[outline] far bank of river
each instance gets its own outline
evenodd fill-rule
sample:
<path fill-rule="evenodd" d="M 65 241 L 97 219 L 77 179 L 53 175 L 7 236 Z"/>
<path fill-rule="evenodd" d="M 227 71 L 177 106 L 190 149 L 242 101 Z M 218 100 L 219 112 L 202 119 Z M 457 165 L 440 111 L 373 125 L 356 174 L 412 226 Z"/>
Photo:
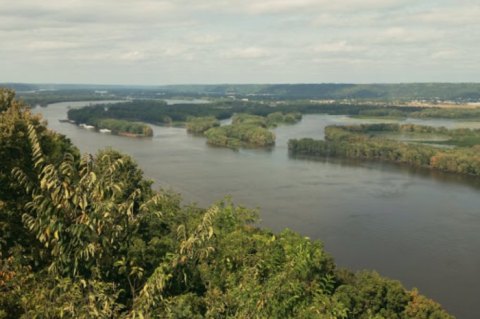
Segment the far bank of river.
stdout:
<path fill-rule="evenodd" d="M 480 310 L 477 306 L 480 262 L 480 195 L 480 180 L 425 171 L 416 171 L 399 166 L 366 162 L 338 161 L 314 161 L 293 159 L 288 156 L 287 139 L 305 137 L 322 138 L 325 126 L 335 124 L 369 123 L 374 120 L 350 118 L 346 116 L 306 115 L 299 124 L 279 127 L 274 130 L 277 137 L 276 146 L 271 150 L 241 150 L 237 152 L 228 149 L 208 147 L 204 138 L 188 135 L 183 128 L 152 126 L 155 135 L 149 139 L 134 139 L 97 133 L 58 120 L 66 118 L 67 106 L 78 107 L 91 102 L 69 102 L 54 104 L 34 110 L 43 113 L 51 128 L 67 136 L 84 152 L 94 153 L 100 148 L 111 147 L 134 157 L 147 176 L 151 178 L 160 186 L 169 187 L 181 193 L 187 201 L 206 206 L 230 194 L 236 203 L 260 209 L 261 225 L 277 231 L 287 227 L 315 239 L 320 239 L 339 264 L 354 269 L 375 269 L 383 275 L 400 280 L 407 287 L 418 287 L 421 292 L 439 301 L 449 311 L 459 318 L 480 318 Z M 480 128 L 480 123 L 463 123 L 447 120 L 408 120 L 413 123 L 452 127 L 465 126 Z"/>

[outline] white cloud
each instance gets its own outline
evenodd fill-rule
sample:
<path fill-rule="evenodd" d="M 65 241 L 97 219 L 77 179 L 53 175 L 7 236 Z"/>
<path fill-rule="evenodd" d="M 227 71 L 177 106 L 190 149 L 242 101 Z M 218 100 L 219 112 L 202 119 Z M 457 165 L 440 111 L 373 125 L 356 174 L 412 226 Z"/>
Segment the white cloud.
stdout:
<path fill-rule="evenodd" d="M 211 0 L 207 1 L 187 0 L 183 0 L 183 3 L 204 10 L 218 11 L 243 12 L 256 15 L 263 14 L 289 14 L 301 12 L 306 13 L 339 12 L 357 12 L 360 10 L 376 10 L 408 5 L 410 3 L 415 3 L 415 0 L 343 0 L 339 1 L 325 0 L 265 0 L 261 1 L 255 0 Z"/>
<path fill-rule="evenodd" d="M 26 49 L 33 51 L 56 50 L 77 48 L 81 45 L 80 44 L 76 42 L 60 41 L 32 41 L 26 45 Z"/>
<path fill-rule="evenodd" d="M 434 52 L 431 56 L 432 59 L 440 60 L 451 59 L 457 57 L 459 53 L 457 50 L 449 49 L 445 50 L 442 50 Z"/>
<path fill-rule="evenodd" d="M 415 14 L 412 18 L 418 22 L 428 23 L 430 24 L 437 25 L 462 26 L 467 27 L 472 24 L 478 25 L 480 14 L 480 4 L 476 3 L 465 5 L 460 4 L 462 3 L 457 3 L 453 6 L 439 7 L 428 10 Z"/>
<path fill-rule="evenodd" d="M 87 75 L 103 69 L 108 82 L 108 74 L 125 74 L 125 76 L 111 76 L 110 82 L 145 83 L 168 70 L 169 81 L 203 82 L 251 82 L 257 79 L 274 82 L 279 79 L 305 81 L 313 79 L 328 81 L 332 80 L 350 82 L 350 67 L 354 66 L 357 71 L 357 79 L 364 75 L 366 81 L 376 81 L 375 74 L 382 73 L 393 82 L 402 66 L 408 64 L 412 80 L 428 78 L 440 64 L 444 73 L 465 74 L 465 80 L 480 79 L 480 45 L 476 39 L 480 37 L 480 3 L 476 0 L 415 1 L 411 0 L 183 0 L 18 0 L 14 1 L 0 0 L 0 41 L 5 44 L 0 51 L 0 81 L 48 81 L 91 82 Z M 136 77 L 129 76 L 134 68 Z M 16 68 L 2 68 L 14 64 Z M 212 74 L 206 80 L 205 74 Z"/>
<path fill-rule="evenodd" d="M 146 56 L 144 52 L 136 51 L 132 51 L 119 55 L 120 60 L 131 61 L 139 61 L 144 60 Z"/>
<path fill-rule="evenodd" d="M 200 35 L 194 35 L 190 37 L 190 41 L 195 44 L 199 44 L 201 45 L 208 44 L 212 44 L 217 43 L 220 39 L 221 41 L 221 36 L 217 35 L 207 34 L 202 34 Z"/>
<path fill-rule="evenodd" d="M 254 14 L 269 13 L 273 13 L 289 11 L 296 9 L 303 9 L 308 8 L 314 6 L 317 1 L 313 0 L 265 0 L 263 1 L 244 1 L 243 4 L 245 9 L 249 12 Z"/>
<path fill-rule="evenodd" d="M 268 49 L 257 47 L 247 47 L 245 48 L 236 48 L 223 53 L 223 57 L 230 59 L 255 59 L 266 58 L 271 56 L 271 54 Z"/>
<path fill-rule="evenodd" d="M 390 27 L 376 34 L 373 40 L 380 43 L 403 44 L 412 44 L 412 43 L 424 45 L 433 41 L 437 41 L 441 40 L 444 36 L 444 31 L 430 28 L 420 28 L 398 27 Z"/>
<path fill-rule="evenodd" d="M 361 46 L 352 45 L 343 40 L 343 41 L 332 42 L 319 44 L 313 48 L 313 51 L 317 53 L 340 53 L 359 52 L 364 51 L 367 49 L 365 47 Z"/>

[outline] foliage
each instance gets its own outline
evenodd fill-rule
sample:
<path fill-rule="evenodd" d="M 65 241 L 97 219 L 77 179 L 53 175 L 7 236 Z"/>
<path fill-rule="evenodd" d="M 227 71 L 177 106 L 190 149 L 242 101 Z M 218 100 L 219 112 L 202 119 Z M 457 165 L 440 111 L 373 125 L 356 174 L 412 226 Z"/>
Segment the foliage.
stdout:
<path fill-rule="evenodd" d="M 243 113 L 237 113 L 232 116 L 232 125 L 239 125 L 241 124 L 255 126 L 266 128 L 267 128 L 267 120 L 266 118 L 262 116 Z"/>
<path fill-rule="evenodd" d="M 480 119 L 480 108 L 472 108 L 468 109 L 464 108 L 427 108 L 420 111 L 410 113 L 409 116 L 416 118 L 435 118 L 458 119 Z"/>
<path fill-rule="evenodd" d="M 330 156 L 383 160 L 393 162 L 405 163 L 415 167 L 425 167 L 454 173 L 480 176 L 480 156 L 478 143 L 480 135 L 480 130 L 459 129 L 454 130 L 409 124 L 405 125 L 391 124 L 366 124 L 355 126 L 328 126 L 325 131 L 325 141 L 309 139 L 289 140 L 289 151 L 295 155 Z M 430 133 L 441 134 L 452 138 L 452 144 L 474 145 L 472 147 L 449 149 L 438 148 L 417 143 L 408 143 L 394 140 L 373 134 L 381 132 L 412 132 L 421 134 Z"/>
<path fill-rule="evenodd" d="M 33 178 L 33 164 L 31 146 L 28 140 L 28 127 L 35 128 L 38 142 L 45 151 L 45 157 L 49 162 L 57 164 L 62 161 L 65 152 L 69 152 L 75 158 L 79 157 L 79 151 L 63 136 L 46 129 L 45 124 L 39 115 L 32 115 L 29 109 L 21 102 L 15 100 L 15 92 L 8 90 L 0 90 L 0 157 L 1 161 L 0 170 L 0 231 L 2 235 L 0 239 L 0 250 L 3 255 L 15 245 L 20 244 L 28 249 L 35 245 L 32 241 L 31 235 L 23 228 L 21 217 L 18 211 L 22 210 L 29 198 L 22 187 L 16 184 L 16 180 L 11 171 L 16 167 L 20 168 Z"/>
<path fill-rule="evenodd" d="M 211 128 L 220 126 L 219 122 L 216 118 L 212 116 L 207 116 L 209 117 L 194 117 L 189 119 L 186 124 L 187 132 L 194 134 L 202 134 L 204 133 Z"/>
<path fill-rule="evenodd" d="M 301 120 L 302 114 L 298 112 L 287 113 L 277 112 L 272 112 L 274 113 L 269 113 L 266 117 L 264 116 L 241 113 L 235 114 L 232 118 L 232 124 L 249 124 L 259 126 L 266 128 L 276 127 L 280 124 L 294 124 Z"/>
<path fill-rule="evenodd" d="M 275 135 L 266 128 L 267 124 L 266 118 L 260 116 L 245 114 L 236 114 L 232 119 L 232 124 L 214 128 L 212 128 L 205 132 L 205 136 L 207 137 L 207 143 L 213 145 L 227 147 L 235 149 L 241 147 L 266 147 L 274 145 L 275 141 Z"/>
<path fill-rule="evenodd" d="M 149 137 L 153 136 L 153 131 L 151 127 L 143 123 L 133 122 L 128 121 L 124 120 L 112 119 L 101 119 L 96 121 L 95 125 L 100 129 L 107 129 L 111 130 L 113 134 L 122 134 L 127 133 L 136 136 L 144 136 Z"/>

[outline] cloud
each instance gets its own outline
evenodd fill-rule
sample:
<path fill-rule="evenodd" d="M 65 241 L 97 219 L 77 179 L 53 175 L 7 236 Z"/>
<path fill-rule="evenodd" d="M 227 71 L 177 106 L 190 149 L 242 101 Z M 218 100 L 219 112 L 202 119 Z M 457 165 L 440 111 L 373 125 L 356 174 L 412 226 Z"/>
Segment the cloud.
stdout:
<path fill-rule="evenodd" d="M 5 44 L 0 51 L 0 81 L 55 81 L 86 82 L 97 81 L 87 76 L 104 69 L 103 81 L 147 84 L 159 74 L 168 74 L 168 82 L 251 82 L 257 79 L 274 82 L 279 79 L 305 81 L 313 80 L 352 82 L 350 69 L 355 68 L 357 79 L 364 77 L 364 81 L 377 81 L 376 74 L 384 74 L 384 78 L 394 82 L 397 76 L 403 80 L 409 76 L 413 81 L 426 78 L 442 65 L 442 74 L 465 74 L 465 81 L 475 79 L 480 82 L 479 43 L 473 40 L 480 37 L 480 2 L 471 0 L 416 1 L 412 0 L 207 0 L 51 0 L 47 1 L 25 0 L 8 1 L 0 0 L 0 41 Z M 402 71 L 408 63 L 409 73 Z"/>
<path fill-rule="evenodd" d="M 364 51 L 367 49 L 365 47 L 348 44 L 347 41 L 341 41 L 327 43 L 323 43 L 318 45 L 313 48 L 313 51 L 317 53 L 340 53 L 359 52 Z"/>
<path fill-rule="evenodd" d="M 266 58 L 271 56 L 271 54 L 268 49 L 257 47 L 247 47 L 245 48 L 235 48 L 223 53 L 223 57 L 230 59 L 257 59 Z"/>
<path fill-rule="evenodd" d="M 261 1 L 255 0 L 211 0 L 207 1 L 184 0 L 183 3 L 204 10 L 217 11 L 242 12 L 254 15 L 271 14 L 289 14 L 302 12 L 307 13 L 336 12 L 358 12 L 358 10 L 376 10 L 403 6 L 416 2 L 413 0 L 344 0 L 340 1 L 322 0 L 265 0 Z"/>
<path fill-rule="evenodd" d="M 288 12 L 295 9 L 305 9 L 310 7 L 315 6 L 315 0 L 265 0 L 263 1 L 247 1 L 243 2 L 244 9 L 250 13 L 256 14 L 269 13 Z"/>
<path fill-rule="evenodd" d="M 119 58 L 120 60 L 131 61 L 139 61 L 144 60 L 146 56 L 144 52 L 138 51 L 131 51 L 120 55 Z"/>
<path fill-rule="evenodd" d="M 451 59 L 457 57 L 459 53 L 457 50 L 449 49 L 447 50 L 445 50 L 437 51 L 431 54 L 431 58 L 437 60 L 446 60 Z"/>
<path fill-rule="evenodd" d="M 190 37 L 190 41 L 195 44 L 205 45 L 208 44 L 213 44 L 218 42 L 221 38 L 222 37 L 218 35 L 208 34 L 202 34 L 198 35 L 198 34 Z"/>
<path fill-rule="evenodd" d="M 414 15 L 411 19 L 420 22 L 435 25 L 440 25 L 456 26 L 467 27 L 473 24 L 478 26 L 480 14 L 480 4 L 474 3 L 466 5 L 462 5 L 461 1 L 453 6 L 440 7 L 434 8 L 420 12 Z"/>
<path fill-rule="evenodd" d="M 432 41 L 436 41 L 441 40 L 444 36 L 444 31 L 427 28 L 414 28 L 414 29 L 406 27 L 391 27 L 377 33 L 374 38 L 374 41 L 378 43 L 389 44 L 422 44 L 428 43 Z"/>
<path fill-rule="evenodd" d="M 81 45 L 80 44 L 76 42 L 62 41 L 32 41 L 26 45 L 26 48 L 32 51 L 46 51 L 77 48 Z"/>

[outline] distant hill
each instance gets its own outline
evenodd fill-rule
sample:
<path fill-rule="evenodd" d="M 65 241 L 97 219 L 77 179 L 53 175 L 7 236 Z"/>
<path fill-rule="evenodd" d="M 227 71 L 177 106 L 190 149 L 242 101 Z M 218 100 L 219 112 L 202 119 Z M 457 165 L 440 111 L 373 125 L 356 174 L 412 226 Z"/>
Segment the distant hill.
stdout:
<path fill-rule="evenodd" d="M 449 100 L 476 101 L 480 100 L 480 83 L 408 83 L 404 84 L 290 84 L 240 85 L 186 85 L 162 86 L 165 91 L 175 92 L 214 95 L 245 95 L 293 99 L 347 99 L 410 100 L 417 99 L 436 100 Z"/>
<path fill-rule="evenodd" d="M 370 100 L 399 100 L 449 100 L 465 102 L 474 101 L 480 101 L 480 83 L 410 83 L 388 84 L 336 84 L 332 83 L 312 84 L 237 84 L 191 85 L 141 86 L 113 85 L 73 84 L 38 84 L 0 83 L 0 87 L 6 87 L 16 89 L 21 97 L 21 92 L 50 90 L 59 91 L 93 91 L 98 90 L 107 91 L 118 96 L 129 96 L 147 98 L 158 97 L 159 94 L 169 96 L 173 95 L 194 96 L 229 96 L 244 97 L 254 99 L 343 99 Z"/>

